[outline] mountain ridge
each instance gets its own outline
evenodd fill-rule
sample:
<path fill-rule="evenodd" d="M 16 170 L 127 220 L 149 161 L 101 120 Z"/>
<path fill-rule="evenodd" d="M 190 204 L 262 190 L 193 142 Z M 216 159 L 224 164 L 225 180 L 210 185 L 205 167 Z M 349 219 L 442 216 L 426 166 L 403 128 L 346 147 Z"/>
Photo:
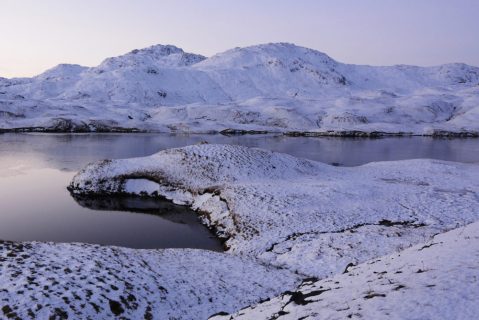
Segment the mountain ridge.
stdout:
<path fill-rule="evenodd" d="M 372 66 L 341 63 L 322 52 L 288 43 L 269 43 L 231 49 L 208 58 L 184 51 L 174 45 L 156 45 L 141 49 L 136 49 L 117 57 L 107 58 L 97 67 L 85 67 L 73 64 L 61 64 L 31 78 L 0 79 L 0 110 L 7 114 L 16 114 L 22 117 L 0 117 L 0 128 L 7 130 L 19 128 L 49 128 L 60 119 L 68 120 L 70 130 L 98 130 L 90 125 L 99 122 L 105 127 L 134 128 L 143 131 L 178 132 L 216 132 L 228 129 L 244 131 L 307 132 L 339 132 L 348 131 L 426 134 L 439 131 L 456 132 L 479 132 L 475 122 L 478 106 L 479 68 L 461 63 L 446 64 L 432 67 L 402 65 L 388 66 Z"/>

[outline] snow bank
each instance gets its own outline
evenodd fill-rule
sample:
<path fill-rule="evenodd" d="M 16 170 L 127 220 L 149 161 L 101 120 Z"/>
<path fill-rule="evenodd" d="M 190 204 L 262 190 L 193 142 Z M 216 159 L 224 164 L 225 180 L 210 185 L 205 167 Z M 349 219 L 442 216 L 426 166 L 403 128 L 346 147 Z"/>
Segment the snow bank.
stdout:
<path fill-rule="evenodd" d="M 479 135 L 478 115 L 479 105 L 479 68 L 462 64 L 450 64 L 434 67 L 397 66 L 383 67 L 362 66 L 340 63 L 321 52 L 285 43 L 273 43 L 233 49 L 209 58 L 185 52 L 177 47 L 158 45 L 128 53 L 124 55 L 107 59 L 97 67 L 87 68 L 75 65 L 59 65 L 34 78 L 0 79 L 0 130 L 73 131 L 110 131 L 219 132 L 227 129 L 278 132 L 290 134 L 329 135 L 404 134 L 439 135 Z"/>
<path fill-rule="evenodd" d="M 77 194 L 101 194 L 130 193 L 165 197 L 177 203 L 188 205 L 197 210 L 206 224 L 215 230 L 219 236 L 225 238 L 229 253 L 257 258 L 261 262 L 291 270 L 306 276 L 323 277 L 343 271 L 349 263 L 355 264 L 396 251 L 426 240 L 436 234 L 479 219 L 479 167 L 475 164 L 462 164 L 431 160 L 415 160 L 373 163 L 353 168 L 335 167 L 320 163 L 296 158 L 288 155 L 239 146 L 206 144 L 162 151 L 149 157 L 123 160 L 109 160 L 89 165 L 75 176 L 69 188 Z"/>
<path fill-rule="evenodd" d="M 479 245 L 479 223 L 474 223 L 446 233 L 438 235 L 426 243 L 415 246 L 398 253 L 383 257 L 348 269 L 346 273 L 318 281 L 313 280 L 305 281 L 297 290 L 286 292 L 276 298 L 255 306 L 244 309 L 231 316 L 218 316 L 211 319 L 284 319 L 412 319 L 475 319 L 479 311 L 477 300 L 479 296 Z"/>

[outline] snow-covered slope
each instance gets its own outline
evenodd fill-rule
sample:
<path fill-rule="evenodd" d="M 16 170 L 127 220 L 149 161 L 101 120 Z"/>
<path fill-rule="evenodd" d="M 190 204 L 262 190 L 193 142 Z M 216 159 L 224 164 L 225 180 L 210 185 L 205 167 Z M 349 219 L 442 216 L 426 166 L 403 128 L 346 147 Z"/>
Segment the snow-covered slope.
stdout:
<path fill-rule="evenodd" d="M 475 223 L 435 236 L 432 240 L 397 253 L 350 268 L 343 274 L 318 281 L 313 280 L 305 281 L 297 290 L 285 292 L 276 298 L 255 306 L 244 309 L 233 315 L 216 316 L 211 319 L 336 319 L 476 319 L 479 312 L 478 298 L 479 294 L 479 223 Z"/>
<path fill-rule="evenodd" d="M 111 318 L 180 319 L 203 319 L 218 313 L 234 313 L 242 308 L 272 299 L 269 303 L 252 310 L 244 309 L 247 318 L 254 319 L 279 312 L 281 316 L 315 315 L 316 310 L 346 317 L 351 313 L 407 315 L 416 312 L 421 315 L 438 314 L 447 318 L 465 315 L 477 305 L 470 302 L 478 292 L 473 286 L 477 272 L 477 228 L 460 228 L 458 232 L 436 237 L 427 244 L 384 259 L 377 258 L 427 241 L 437 234 L 479 220 L 479 165 L 427 160 L 370 163 L 359 167 L 335 167 L 264 150 L 237 146 L 204 144 L 163 151 L 149 157 L 124 160 L 107 160 L 89 165 L 75 176 L 69 188 L 75 195 L 127 193 L 153 197 L 162 196 L 197 209 L 204 221 L 226 239 L 229 250 L 223 253 L 187 249 L 141 250 L 81 244 L 27 243 L 0 242 L 0 316 L 8 318 L 64 318 L 107 319 Z M 346 270 L 348 275 L 317 281 Z M 399 298 L 405 301 L 404 309 L 394 309 Z M 327 296 L 328 300 L 320 301 L 316 299 L 319 294 Z M 348 297 L 359 298 L 343 305 Z M 384 299 L 384 309 L 375 304 Z M 371 259 L 370 263 L 351 267 Z M 334 309 L 322 309 L 324 305 Z"/>
<path fill-rule="evenodd" d="M 158 45 L 106 60 L 95 68 L 86 68 L 74 65 L 61 65 L 33 78 L 0 79 L 0 128 L 6 129 L 23 128 L 59 131 L 134 130 L 197 132 L 217 132 L 225 129 L 290 132 L 311 132 L 315 134 L 359 134 L 351 131 L 417 134 L 439 134 L 443 131 L 474 134 L 479 131 L 477 118 L 479 105 L 479 68 L 462 64 L 451 64 L 434 67 L 396 66 L 378 67 L 343 64 L 318 51 L 285 43 L 273 43 L 229 50 L 209 58 L 185 52 L 173 46 Z"/>
<path fill-rule="evenodd" d="M 300 280 L 290 272 L 261 265 L 248 259 L 202 250 L 183 249 L 143 250 L 82 244 L 64 244 L 31 242 L 17 243 L 0 241 L 0 319 L 189 319 L 205 319 L 212 314 L 225 310 L 232 312 L 248 305 L 278 294 L 287 287 L 293 288 Z"/>
<path fill-rule="evenodd" d="M 227 145 L 210 145 L 206 144 L 166 150 L 145 158 L 105 161 L 89 165 L 75 176 L 70 186 L 72 192 L 80 194 L 131 193 L 165 197 L 179 203 L 187 204 L 198 211 L 204 222 L 227 240 L 228 252 L 257 258 L 264 263 L 288 269 L 306 276 L 323 277 L 340 272 L 350 263 L 356 264 L 426 240 L 433 235 L 479 219 L 479 168 L 477 164 L 463 164 L 430 160 L 415 160 L 392 162 L 379 162 L 351 168 L 333 166 L 259 149 Z"/>

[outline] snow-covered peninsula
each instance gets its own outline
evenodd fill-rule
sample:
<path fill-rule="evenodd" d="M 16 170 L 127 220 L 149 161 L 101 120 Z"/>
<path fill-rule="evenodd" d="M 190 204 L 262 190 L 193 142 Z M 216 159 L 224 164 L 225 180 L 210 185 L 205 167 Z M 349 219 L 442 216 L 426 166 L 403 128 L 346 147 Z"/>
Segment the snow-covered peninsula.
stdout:
<path fill-rule="evenodd" d="M 32 78 L 0 79 L 0 131 L 80 131 L 139 131 L 205 133 L 222 132 L 278 132 L 287 134 L 372 136 L 386 134 L 450 135 L 477 136 L 479 131 L 479 68 L 459 63 L 430 67 L 421 67 L 401 65 L 381 67 L 341 63 L 318 51 L 285 43 L 274 43 L 234 49 L 209 57 L 188 53 L 174 46 L 158 45 L 134 51 L 121 56 L 107 59 L 97 67 L 84 67 L 77 65 L 60 65 Z"/>
<path fill-rule="evenodd" d="M 479 219 L 479 172 L 477 164 L 464 164 L 431 160 L 415 160 L 372 163 L 357 167 L 337 167 L 260 149 L 229 145 L 216 145 L 204 144 L 162 151 L 149 157 L 106 161 L 89 165 L 74 177 L 69 189 L 75 194 L 108 196 L 124 193 L 165 197 L 177 203 L 187 205 L 198 211 L 204 222 L 226 241 L 229 253 L 253 257 L 264 263 L 291 270 L 305 276 L 323 277 L 343 271 L 349 263 L 355 264 L 396 251 L 429 238 L 433 235 Z"/>

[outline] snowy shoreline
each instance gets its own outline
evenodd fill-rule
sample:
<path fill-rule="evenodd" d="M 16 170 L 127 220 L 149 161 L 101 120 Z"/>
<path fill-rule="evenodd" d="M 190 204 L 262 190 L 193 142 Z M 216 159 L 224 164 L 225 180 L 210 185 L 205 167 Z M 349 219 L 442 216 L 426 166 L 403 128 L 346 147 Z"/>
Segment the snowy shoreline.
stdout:
<path fill-rule="evenodd" d="M 191 249 L 132 249 L 119 247 L 77 243 L 53 243 L 0 241 L 0 318 L 45 319 L 52 317 L 56 319 L 108 319 L 122 317 L 129 319 L 204 319 L 220 311 L 234 311 L 268 297 L 272 298 L 286 288 L 294 288 L 299 282 L 299 278 L 290 272 L 262 265 L 250 259 L 205 250 Z"/>
<path fill-rule="evenodd" d="M 336 167 L 264 150 L 237 146 L 204 144 L 162 151 L 149 157 L 121 160 L 109 160 L 89 165 L 75 176 L 69 188 L 72 193 L 83 195 L 98 195 L 133 194 L 166 198 L 178 204 L 184 204 L 197 211 L 205 224 L 226 240 L 227 252 L 253 257 L 264 263 L 291 270 L 306 276 L 324 277 L 342 271 L 348 263 L 362 262 L 411 245 L 436 234 L 479 219 L 479 212 L 475 209 L 479 201 L 479 171 L 477 166 L 432 160 L 413 160 L 372 163 L 357 167 Z M 455 211 L 461 207 L 460 215 Z M 348 250 L 352 245 L 356 250 Z"/>
<path fill-rule="evenodd" d="M 419 252 L 409 247 L 422 243 L 433 247 L 435 253 L 437 235 L 479 220 L 479 165 L 432 160 L 414 160 L 377 162 L 355 167 L 337 167 L 284 154 L 240 146 L 200 144 L 162 151 L 148 157 L 118 160 L 105 160 L 88 165 L 74 177 L 69 188 L 74 196 L 113 196 L 125 194 L 148 197 L 163 197 L 175 203 L 189 206 L 198 212 L 206 225 L 215 230 L 217 235 L 226 240 L 227 249 L 225 253 L 186 249 L 145 250 L 83 244 L 26 243 L 0 242 L 0 297 L 5 317 L 42 318 L 54 315 L 58 317 L 105 318 L 117 317 L 154 319 L 169 317 L 182 319 L 205 318 L 217 314 L 250 312 L 248 306 L 259 304 L 261 312 L 275 314 L 284 299 L 294 301 L 286 312 L 294 318 L 295 313 L 310 314 L 310 299 L 331 277 L 346 272 L 361 283 L 363 275 L 368 274 L 362 263 L 368 266 L 395 252 Z M 444 277 L 446 265 L 437 272 L 429 273 Z M 460 266 L 455 266 L 455 274 L 470 275 L 461 272 Z M 471 248 L 471 238 L 465 237 L 467 248 Z M 449 261 L 438 252 L 439 261 Z M 410 291 L 420 296 L 424 291 Z M 466 305 L 468 300 L 459 300 Z"/>
<path fill-rule="evenodd" d="M 219 134 L 228 136 L 243 135 L 282 135 L 292 137 L 333 137 L 356 138 L 371 138 L 394 137 L 422 137 L 445 138 L 479 138 L 479 131 L 456 131 L 434 130 L 429 133 L 397 132 L 363 131 L 351 131 L 347 130 L 343 131 L 287 131 L 283 132 L 279 131 L 232 129 L 226 129 L 219 131 L 210 130 L 206 131 L 178 132 L 170 132 L 146 130 L 142 130 L 135 128 L 124 128 L 120 127 L 112 128 L 104 128 L 100 130 L 72 129 L 59 130 L 40 127 L 28 127 L 24 128 L 16 128 L 4 129 L 0 128 L 0 134 L 5 133 L 97 133 L 136 133 L 169 134 L 194 135 L 217 135 Z"/>

